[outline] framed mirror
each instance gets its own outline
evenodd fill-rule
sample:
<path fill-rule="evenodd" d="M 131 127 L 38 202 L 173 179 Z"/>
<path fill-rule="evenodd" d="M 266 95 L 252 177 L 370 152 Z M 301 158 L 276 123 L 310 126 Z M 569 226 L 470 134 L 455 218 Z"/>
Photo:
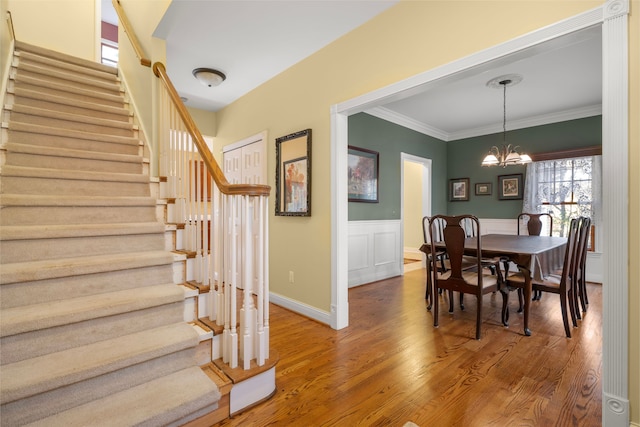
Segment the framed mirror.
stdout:
<path fill-rule="evenodd" d="M 311 128 L 275 139 L 276 141 L 276 178 L 275 182 L 276 188 L 275 215 L 280 216 L 311 216 Z"/>

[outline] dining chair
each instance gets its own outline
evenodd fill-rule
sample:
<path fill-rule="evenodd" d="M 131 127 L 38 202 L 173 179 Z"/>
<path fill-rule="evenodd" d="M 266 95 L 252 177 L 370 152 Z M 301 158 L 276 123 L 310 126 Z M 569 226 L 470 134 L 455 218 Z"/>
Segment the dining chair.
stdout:
<path fill-rule="evenodd" d="M 477 304 L 476 327 L 476 339 L 481 339 L 482 311 L 483 295 L 498 291 L 502 282 L 502 276 L 499 268 L 495 275 L 487 271 L 482 264 L 481 239 L 479 221 L 475 216 L 469 215 L 452 216 L 436 215 L 430 219 L 430 234 L 434 237 L 438 221 L 444 221 L 443 237 L 450 268 L 447 272 L 440 274 L 434 274 L 437 269 L 436 250 L 435 245 L 431 245 L 431 258 L 433 277 L 433 296 L 437 296 L 440 289 L 467 294 L 475 295 Z M 473 221 L 477 230 L 476 236 L 472 238 L 473 244 L 473 250 L 478 254 L 475 258 L 475 264 L 473 269 L 465 268 L 465 242 L 467 238 L 464 227 L 464 221 Z M 439 319 L 439 300 L 434 298 L 433 309 L 434 327 L 438 327 Z M 505 296 L 503 293 L 503 306 Z"/>
<path fill-rule="evenodd" d="M 553 274 L 541 280 L 531 278 L 533 290 L 558 294 L 560 301 L 560 305 L 566 336 L 571 339 L 571 333 L 568 320 L 567 309 L 568 304 L 572 320 L 573 326 L 577 328 L 577 323 L 575 309 L 576 309 L 573 288 L 573 281 L 571 275 L 574 270 L 573 267 L 575 260 L 575 251 L 578 238 L 578 219 L 572 219 L 570 223 L 562 270 L 559 275 Z M 508 306 L 508 291 L 516 289 L 520 290 L 525 288 L 525 278 L 521 272 L 504 277 L 505 286 L 502 314 L 502 318 L 504 325 L 508 324 L 509 313 Z"/>
<path fill-rule="evenodd" d="M 439 220 L 435 222 L 433 236 L 430 232 L 430 226 L 431 216 L 424 216 L 422 219 L 422 226 L 424 243 L 428 244 L 431 242 L 440 242 L 444 240 L 443 235 L 443 229 L 444 225 L 443 221 Z M 431 260 L 434 255 L 430 252 L 426 254 L 426 266 L 427 268 L 425 298 L 428 302 L 427 310 L 430 310 L 432 306 L 433 298 L 431 298 L 432 291 L 432 264 Z M 435 255 L 438 267 L 435 272 L 438 274 L 446 272 L 448 269 L 446 265 L 446 250 L 436 250 Z"/>
<path fill-rule="evenodd" d="M 551 236 L 553 228 L 553 218 L 551 214 L 547 213 L 520 213 L 517 218 L 517 235 L 522 235 L 521 231 L 522 225 L 526 224 L 527 231 L 529 235 L 534 235 L 538 236 L 541 235 L 543 224 L 541 217 L 548 217 L 548 233 L 547 235 Z"/>
<path fill-rule="evenodd" d="M 589 303 L 586 288 L 586 259 L 588 251 L 588 245 L 591 227 L 591 219 L 588 217 L 579 217 L 579 228 L 578 239 L 575 251 L 575 261 L 573 270 L 571 275 L 573 280 L 574 298 L 577 318 L 581 320 L 581 311 L 586 312 Z"/>
<path fill-rule="evenodd" d="M 526 224 L 527 234 L 537 236 L 541 235 L 543 224 L 541 217 L 548 217 L 548 236 L 552 236 L 553 224 L 553 218 L 551 214 L 547 213 L 520 213 L 517 218 L 517 234 L 521 235 L 521 227 Z M 518 291 L 519 304 L 520 302 L 519 312 L 521 312 L 523 308 L 523 300 L 522 291 L 520 288 Z M 532 300 L 539 300 L 542 295 L 540 291 L 535 291 L 532 296 Z"/>

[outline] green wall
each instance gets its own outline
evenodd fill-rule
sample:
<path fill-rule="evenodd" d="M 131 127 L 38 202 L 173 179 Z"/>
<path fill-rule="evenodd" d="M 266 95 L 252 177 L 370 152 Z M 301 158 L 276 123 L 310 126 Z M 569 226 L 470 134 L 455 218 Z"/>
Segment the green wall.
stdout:
<path fill-rule="evenodd" d="M 521 173 L 525 175 L 526 166 L 490 167 L 481 167 L 480 163 L 492 145 L 500 145 L 502 141 L 502 133 L 447 142 L 447 179 L 470 178 L 470 194 L 469 201 L 448 202 L 447 211 L 450 214 L 472 213 L 481 218 L 515 218 L 522 210 L 522 200 L 499 200 L 497 188 L 498 176 Z M 567 149 L 602 145 L 602 136 L 601 115 L 586 118 L 516 130 L 507 132 L 506 139 L 508 143 L 519 145 L 526 154 L 549 152 Z M 489 182 L 493 184 L 492 196 L 475 196 L 474 187 L 477 182 Z"/>
<path fill-rule="evenodd" d="M 502 133 L 446 142 L 366 114 L 360 113 L 349 118 L 349 144 L 379 152 L 379 203 L 349 203 L 349 220 L 380 220 L 400 218 L 401 152 L 432 159 L 432 213 L 464 214 L 471 213 L 481 218 L 515 218 L 522 210 L 522 200 L 499 200 L 497 189 L 498 176 L 521 173 L 525 176 L 525 166 L 493 167 L 481 167 L 480 163 L 492 145 L 501 145 Z M 530 154 L 601 145 L 602 141 L 601 115 L 586 118 L 516 130 L 507 132 L 507 142 L 521 146 L 523 152 Z M 470 178 L 470 201 L 449 202 L 448 187 L 450 178 Z M 492 196 L 475 196 L 475 184 L 480 182 L 492 183 Z"/>
<path fill-rule="evenodd" d="M 447 156 L 447 148 L 446 143 L 440 140 L 369 115 L 365 113 L 360 113 L 349 117 L 349 145 L 365 148 L 379 152 L 379 186 L 378 203 L 349 202 L 349 220 L 377 220 L 400 219 L 401 195 L 400 189 L 401 177 L 401 152 L 432 160 L 432 212 L 440 212 L 447 208 L 447 194 L 441 183 L 447 180 L 446 160 Z"/>

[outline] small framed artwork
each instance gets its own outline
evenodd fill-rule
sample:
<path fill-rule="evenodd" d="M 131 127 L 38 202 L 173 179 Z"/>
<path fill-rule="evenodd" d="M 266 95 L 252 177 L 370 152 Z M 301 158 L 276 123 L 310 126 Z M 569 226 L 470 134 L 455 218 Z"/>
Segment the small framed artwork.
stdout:
<path fill-rule="evenodd" d="M 514 200 L 523 199 L 523 174 L 519 174 L 505 175 L 498 176 L 498 182 L 499 200 Z"/>
<path fill-rule="evenodd" d="M 475 194 L 476 196 L 480 196 L 491 195 L 492 193 L 492 184 L 490 183 L 476 183 L 475 186 Z"/>
<path fill-rule="evenodd" d="M 378 203 L 378 181 L 379 153 L 371 150 L 350 146 L 348 148 L 348 202 L 361 202 Z"/>
<path fill-rule="evenodd" d="M 275 216 L 311 216 L 311 128 L 276 139 L 276 185 Z"/>
<path fill-rule="evenodd" d="M 469 178 L 457 178 L 455 179 L 451 179 L 449 183 L 449 189 L 450 201 L 469 201 L 469 188 L 470 184 Z"/>

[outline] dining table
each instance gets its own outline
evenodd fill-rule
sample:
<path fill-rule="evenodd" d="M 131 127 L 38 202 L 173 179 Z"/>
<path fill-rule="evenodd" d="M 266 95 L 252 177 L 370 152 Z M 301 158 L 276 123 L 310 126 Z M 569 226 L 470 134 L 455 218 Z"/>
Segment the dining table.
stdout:
<path fill-rule="evenodd" d="M 492 258 L 497 257 L 509 260 L 516 265 L 525 278 L 524 295 L 524 334 L 530 337 L 529 318 L 533 281 L 541 281 L 551 273 L 562 268 L 564 261 L 567 239 L 563 237 L 497 234 L 487 234 L 481 236 L 480 243 L 483 258 Z M 476 241 L 475 236 L 465 239 L 465 255 L 477 256 Z M 420 249 L 423 253 L 430 254 L 430 244 L 425 242 Z M 434 242 L 435 249 L 446 249 L 445 242 Z M 504 292 L 509 292 L 505 289 L 500 290 Z M 428 273 L 429 275 L 429 266 L 427 262 Z"/>

